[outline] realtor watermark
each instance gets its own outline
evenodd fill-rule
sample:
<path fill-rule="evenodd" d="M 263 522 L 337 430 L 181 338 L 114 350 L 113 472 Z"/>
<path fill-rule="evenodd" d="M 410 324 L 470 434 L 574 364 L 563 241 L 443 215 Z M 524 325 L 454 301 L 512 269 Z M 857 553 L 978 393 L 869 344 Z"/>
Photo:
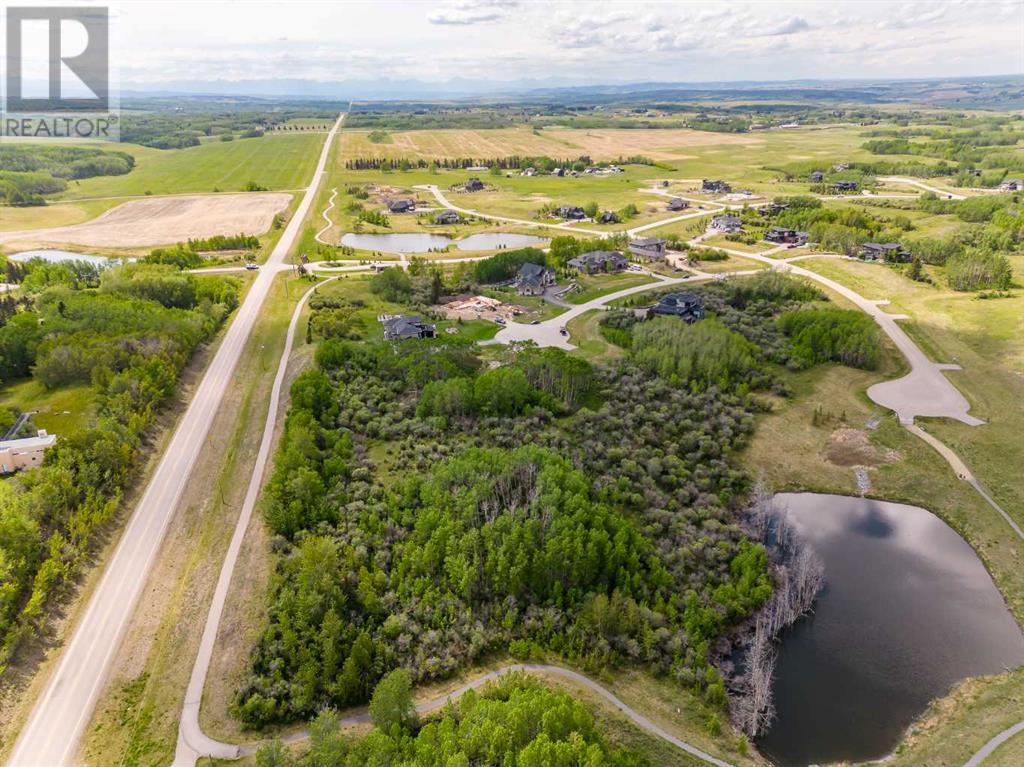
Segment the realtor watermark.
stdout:
<path fill-rule="evenodd" d="M 40 139 L 119 141 L 120 117 L 111 64 L 111 15 L 109 6 L 24 5 L 7 7 L 4 14 L 3 97 L 0 107 L 0 138 L 13 137 Z"/>

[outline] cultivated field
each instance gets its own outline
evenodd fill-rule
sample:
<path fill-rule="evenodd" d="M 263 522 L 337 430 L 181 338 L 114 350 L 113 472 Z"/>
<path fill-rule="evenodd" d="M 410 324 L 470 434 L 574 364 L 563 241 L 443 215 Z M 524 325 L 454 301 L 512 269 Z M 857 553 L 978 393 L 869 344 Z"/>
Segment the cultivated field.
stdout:
<path fill-rule="evenodd" d="M 261 138 L 239 139 L 229 142 L 213 142 L 185 149 L 160 150 L 128 144 L 117 145 L 116 149 L 129 152 L 136 157 L 136 167 L 127 175 L 98 177 L 72 182 L 60 199 L 78 199 L 94 197 L 160 195 L 179 193 L 224 191 L 242 191 L 250 181 L 270 190 L 294 190 L 304 187 L 312 173 L 323 138 L 317 131 L 268 134 Z"/>
<path fill-rule="evenodd" d="M 160 245 L 221 234 L 260 234 L 269 229 L 274 215 L 287 206 L 292 196 L 282 193 L 248 193 L 244 194 L 180 196 L 134 200 L 122 204 L 91 221 L 75 225 L 0 234 L 0 243 L 22 242 L 68 244 L 115 248 L 127 248 Z"/>
<path fill-rule="evenodd" d="M 745 135 L 714 133 L 683 129 L 568 129 L 552 128 L 536 132 L 525 127 L 500 129 L 465 129 L 402 131 L 389 134 L 390 141 L 378 143 L 369 140 L 370 131 L 344 131 L 342 138 L 343 159 L 355 157 L 421 157 L 429 159 L 461 157 L 488 158 L 515 155 L 565 157 L 588 155 L 597 160 L 609 160 L 624 156 L 641 154 L 656 160 L 686 159 L 693 148 L 710 145 L 742 145 L 759 143 L 757 139 Z"/>

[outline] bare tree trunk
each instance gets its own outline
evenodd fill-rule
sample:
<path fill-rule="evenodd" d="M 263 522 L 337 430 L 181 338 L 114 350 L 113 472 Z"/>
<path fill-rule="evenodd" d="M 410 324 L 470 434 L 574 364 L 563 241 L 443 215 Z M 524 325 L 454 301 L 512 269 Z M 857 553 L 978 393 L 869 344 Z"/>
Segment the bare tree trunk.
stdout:
<path fill-rule="evenodd" d="M 777 653 L 777 638 L 781 632 L 811 610 L 816 596 L 824 584 L 824 565 L 818 556 L 788 523 L 786 509 L 774 503 L 773 494 L 763 477 L 759 477 L 754 487 L 745 523 L 746 533 L 764 545 L 768 553 L 775 588 L 771 597 L 758 613 L 746 653 L 742 675 L 731 680 L 732 695 L 730 709 L 734 724 L 749 737 L 756 737 L 765 731 L 775 715 L 772 693 L 772 683 Z"/>

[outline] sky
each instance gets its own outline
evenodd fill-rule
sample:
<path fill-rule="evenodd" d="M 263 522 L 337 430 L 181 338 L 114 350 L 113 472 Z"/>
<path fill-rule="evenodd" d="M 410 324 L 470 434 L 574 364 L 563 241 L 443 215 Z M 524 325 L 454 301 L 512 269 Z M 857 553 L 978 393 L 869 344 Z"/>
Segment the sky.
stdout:
<path fill-rule="evenodd" d="M 413 2 L 212 2 L 124 0 L 114 6 L 117 19 L 114 56 L 122 87 L 153 89 L 174 82 L 284 79 L 322 81 L 419 81 L 438 84 L 461 80 L 493 82 L 495 88 L 522 83 L 577 85 L 650 81 L 677 82 L 859 78 L 907 78 L 1024 73 L 1024 0 L 933 0 L 929 2 L 892 2 L 888 0 L 838 0 L 815 2 L 719 2 L 715 0 L 660 2 L 564 2 L 557 0 L 421 0 Z"/>

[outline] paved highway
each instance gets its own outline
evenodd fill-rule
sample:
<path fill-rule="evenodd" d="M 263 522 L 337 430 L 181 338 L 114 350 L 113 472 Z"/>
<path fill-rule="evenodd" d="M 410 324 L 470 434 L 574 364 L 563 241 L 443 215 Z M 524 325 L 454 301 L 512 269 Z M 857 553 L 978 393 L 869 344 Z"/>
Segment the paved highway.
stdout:
<path fill-rule="evenodd" d="M 113 659 L 196 460 L 205 443 L 206 436 L 275 277 L 300 234 L 305 217 L 316 196 L 325 169 L 331 142 L 344 118 L 342 114 L 326 138 L 313 178 L 287 228 L 247 293 L 178 426 L 77 625 L 15 745 L 8 763 L 12 767 L 59 767 L 72 763 L 81 734 L 91 715 Z"/>

